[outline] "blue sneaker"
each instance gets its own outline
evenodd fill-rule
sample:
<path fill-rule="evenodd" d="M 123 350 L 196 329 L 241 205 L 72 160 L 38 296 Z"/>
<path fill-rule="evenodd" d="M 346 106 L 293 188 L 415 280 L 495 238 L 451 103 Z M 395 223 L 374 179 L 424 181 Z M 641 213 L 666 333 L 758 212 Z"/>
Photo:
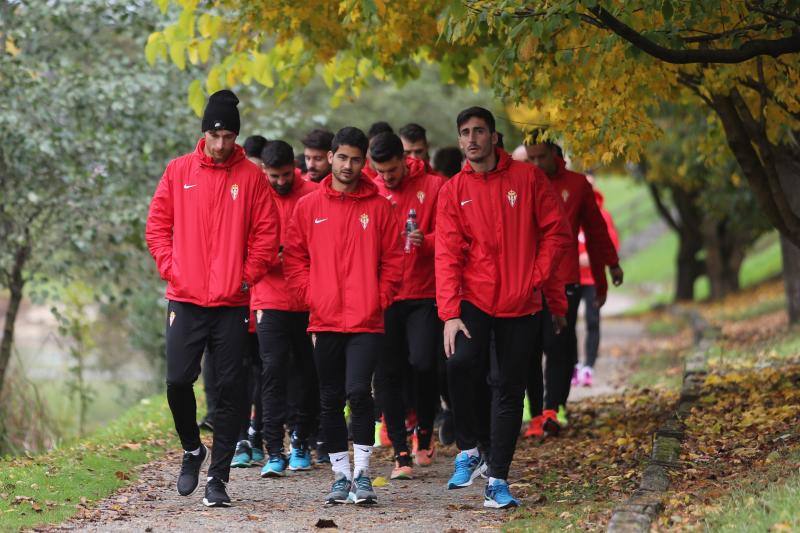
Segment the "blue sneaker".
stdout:
<path fill-rule="evenodd" d="M 373 488 L 371 480 L 366 472 L 361 472 L 358 477 L 353 480 L 349 497 L 350 501 L 358 505 L 367 505 L 377 503 L 377 496 Z"/>
<path fill-rule="evenodd" d="M 494 480 L 491 484 L 487 483 L 484 494 L 484 507 L 499 509 L 511 508 L 519 506 L 519 501 L 511 495 L 507 482 L 502 480 Z"/>
<path fill-rule="evenodd" d="M 243 440 L 238 442 L 235 451 L 234 456 L 231 462 L 231 468 L 247 468 L 251 466 L 253 462 L 252 451 L 249 441 Z"/>
<path fill-rule="evenodd" d="M 267 462 L 261 470 L 261 478 L 276 477 L 280 477 L 285 476 L 287 465 L 287 461 L 285 457 L 282 453 L 277 454 L 270 454 Z"/>
<path fill-rule="evenodd" d="M 306 445 L 298 448 L 291 447 L 288 469 L 294 471 L 308 470 L 312 469 L 310 452 Z"/>
<path fill-rule="evenodd" d="M 263 449 L 254 447 L 252 450 L 252 463 L 255 465 L 263 465 L 265 457 Z"/>
<path fill-rule="evenodd" d="M 350 501 L 350 492 L 352 487 L 352 483 L 343 473 L 335 473 L 335 480 L 332 486 L 331 491 L 326 498 L 325 504 L 330 505 L 345 504 Z"/>
<path fill-rule="evenodd" d="M 454 489 L 470 486 L 476 478 L 482 475 L 487 468 L 486 464 L 481 456 L 470 456 L 465 452 L 460 452 L 455 459 L 455 468 L 453 474 L 448 482 L 448 489 Z"/>

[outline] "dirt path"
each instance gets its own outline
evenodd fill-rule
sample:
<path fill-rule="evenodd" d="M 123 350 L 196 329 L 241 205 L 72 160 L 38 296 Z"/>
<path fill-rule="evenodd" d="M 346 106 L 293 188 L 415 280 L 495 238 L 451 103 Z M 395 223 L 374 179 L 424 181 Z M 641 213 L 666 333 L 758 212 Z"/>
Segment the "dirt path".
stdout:
<path fill-rule="evenodd" d="M 311 472 L 297 473 L 278 480 L 260 480 L 257 468 L 233 470 L 229 490 L 235 506 L 225 509 L 205 509 L 202 504 L 202 487 L 191 497 L 179 497 L 173 485 L 180 459 L 177 453 L 141 468 L 137 482 L 100 503 L 89 516 L 62 524 L 57 530 L 102 531 L 305 531 L 314 529 L 319 520 L 332 520 L 341 531 L 472 531 L 483 528 L 497 528 L 508 519 L 508 512 L 484 509 L 482 505 L 483 482 L 478 482 L 467 488 L 449 491 L 444 488 L 451 471 L 455 448 L 443 449 L 434 467 L 415 470 L 419 478 L 411 481 L 391 481 L 378 489 L 379 505 L 367 508 L 350 505 L 328 508 L 321 504 L 333 478 L 329 467 L 317 467 Z M 575 390 L 575 399 L 614 392 L 620 389 L 630 363 L 625 351 L 620 348 L 641 336 L 642 330 L 638 323 L 626 320 L 604 321 L 603 351 L 598 362 L 595 387 Z M 391 466 L 388 450 L 378 450 L 373 457 L 373 475 L 388 478 Z M 520 471 L 524 465 L 514 464 L 511 472 Z M 522 439 L 519 446 L 529 446 Z"/>

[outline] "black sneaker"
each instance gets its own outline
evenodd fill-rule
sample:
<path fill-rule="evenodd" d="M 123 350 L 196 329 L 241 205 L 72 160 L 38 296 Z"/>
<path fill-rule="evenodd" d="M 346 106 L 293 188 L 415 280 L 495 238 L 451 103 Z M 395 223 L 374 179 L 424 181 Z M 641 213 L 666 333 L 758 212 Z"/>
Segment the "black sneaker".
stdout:
<path fill-rule="evenodd" d="M 218 478 L 214 477 L 207 482 L 205 489 L 205 496 L 202 503 L 207 507 L 228 507 L 231 505 L 231 501 L 226 491 L 224 482 Z"/>
<path fill-rule="evenodd" d="M 439 439 L 441 444 L 446 446 L 454 443 L 455 439 L 454 424 L 452 412 L 449 410 L 444 410 L 442 413 L 442 420 L 439 429 Z"/>
<path fill-rule="evenodd" d="M 318 441 L 316 449 L 316 464 L 330 464 L 331 462 L 329 455 L 325 449 L 324 442 Z"/>
<path fill-rule="evenodd" d="M 188 496 L 194 493 L 198 486 L 199 482 L 199 476 L 201 468 L 209 462 L 210 454 L 205 446 L 201 444 L 200 453 L 197 455 L 185 451 L 183 456 L 181 468 L 177 482 L 177 489 L 179 494 L 183 496 Z"/>

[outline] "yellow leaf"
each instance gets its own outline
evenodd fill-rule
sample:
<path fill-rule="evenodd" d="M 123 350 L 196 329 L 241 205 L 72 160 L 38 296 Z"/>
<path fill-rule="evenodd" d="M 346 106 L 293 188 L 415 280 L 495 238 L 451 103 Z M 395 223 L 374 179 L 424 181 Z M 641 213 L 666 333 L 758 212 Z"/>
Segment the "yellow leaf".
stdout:
<path fill-rule="evenodd" d="M 205 104 L 205 96 L 202 89 L 202 85 L 199 80 L 195 80 L 190 83 L 188 90 L 188 103 L 197 116 L 201 118 Z"/>
<path fill-rule="evenodd" d="M 224 73 L 222 68 L 219 64 L 212 67 L 207 76 L 206 85 L 206 89 L 209 94 L 213 94 L 224 87 L 224 84 L 220 82 L 221 77 Z"/>
<path fill-rule="evenodd" d="M 15 43 L 12 38 L 8 37 L 6 40 L 5 48 L 6 52 L 12 56 L 16 56 L 20 51 L 18 47 L 15 44 Z"/>
<path fill-rule="evenodd" d="M 374 487 L 382 487 L 387 485 L 387 480 L 385 477 L 379 476 L 374 479 L 372 483 Z"/>
<path fill-rule="evenodd" d="M 218 17 L 205 13 L 198 18 L 198 29 L 201 35 L 205 38 L 209 38 L 214 39 L 218 37 L 221 26 L 222 20 Z"/>
<path fill-rule="evenodd" d="M 172 61 L 180 70 L 184 70 L 186 66 L 186 58 L 185 53 L 186 47 L 185 43 L 181 42 L 172 42 L 169 48 L 170 57 Z"/>
<path fill-rule="evenodd" d="M 158 32 L 154 32 L 149 35 L 145 48 L 145 56 L 148 63 L 152 66 L 156 61 L 160 46 L 163 44 L 163 39 L 162 35 Z"/>
<path fill-rule="evenodd" d="M 154 0 L 156 4 L 159 8 L 162 14 L 166 14 L 169 4 L 169 0 Z"/>
<path fill-rule="evenodd" d="M 199 62 L 199 56 L 198 43 L 193 41 L 187 48 L 187 53 L 189 60 L 193 65 L 197 65 Z"/>
<path fill-rule="evenodd" d="M 199 58 L 202 63 L 206 63 L 208 61 L 212 42 L 211 40 L 205 40 L 198 43 L 198 52 Z"/>

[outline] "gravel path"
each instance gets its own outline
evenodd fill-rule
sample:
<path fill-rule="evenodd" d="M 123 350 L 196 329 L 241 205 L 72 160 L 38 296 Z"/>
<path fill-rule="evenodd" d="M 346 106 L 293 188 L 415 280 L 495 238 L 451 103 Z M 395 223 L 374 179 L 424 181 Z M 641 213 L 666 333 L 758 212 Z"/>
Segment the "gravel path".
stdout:
<path fill-rule="evenodd" d="M 407 481 L 392 481 L 376 489 L 380 503 L 371 507 L 344 506 L 326 507 L 321 503 L 333 479 L 328 465 L 317 467 L 311 472 L 292 473 L 281 479 L 260 479 L 258 468 L 233 469 L 228 491 L 235 505 L 226 509 L 206 509 L 202 504 L 202 486 L 190 497 L 179 497 L 174 487 L 180 456 L 176 453 L 142 467 L 135 483 L 103 501 L 95 509 L 50 530 L 171 532 L 176 531 L 305 531 L 317 529 L 325 520 L 346 531 L 436 531 L 457 532 L 499 528 L 509 517 L 510 512 L 484 509 L 482 505 L 483 482 L 478 482 L 464 489 L 448 491 L 444 486 L 451 472 L 455 448 L 442 449 L 435 464 L 427 469 L 415 468 L 418 479 Z M 619 391 L 629 367 L 629 355 L 621 348 L 642 335 L 641 325 L 625 319 L 603 322 L 603 351 L 599 360 L 595 387 L 575 389 L 574 399 Z M 389 450 L 379 449 L 373 456 L 373 475 L 388 478 L 391 467 Z M 511 474 L 521 469 L 522 465 L 512 465 Z"/>

